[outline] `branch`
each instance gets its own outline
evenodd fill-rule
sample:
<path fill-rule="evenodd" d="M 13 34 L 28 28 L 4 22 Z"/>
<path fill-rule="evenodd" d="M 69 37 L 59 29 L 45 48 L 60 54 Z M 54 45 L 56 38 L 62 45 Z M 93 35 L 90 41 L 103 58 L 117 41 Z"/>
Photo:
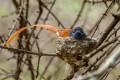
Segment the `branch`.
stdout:
<path fill-rule="evenodd" d="M 120 45 L 116 46 L 114 50 L 112 52 L 106 59 L 99 67 L 96 71 L 90 72 L 88 74 L 82 75 L 80 75 L 73 77 L 76 78 L 72 80 L 88 80 L 89 78 L 89 80 L 93 79 L 97 79 L 103 74 L 108 71 L 109 71 L 109 69 L 115 66 L 115 62 L 120 58 L 120 49 L 117 48 L 120 48 L 119 46 Z M 119 41 L 118 42 L 119 44 Z"/>
<path fill-rule="evenodd" d="M 3 47 L 3 46 L 0 46 L 0 48 L 9 50 L 9 51 L 15 52 L 15 54 L 19 54 L 19 53 L 16 53 L 16 52 L 24 52 L 25 54 L 37 55 L 37 56 L 58 56 L 56 54 L 46 54 L 46 53 L 42 53 L 42 52 L 41 53 L 36 53 L 36 52 L 28 51 L 28 50 L 24 50 L 24 49 L 15 49 L 15 48 L 8 48 L 8 47 Z M 42 53 L 42 54 L 41 54 Z"/>
<path fill-rule="evenodd" d="M 112 22 L 104 33 L 100 40 L 99 39 L 99 44 L 98 42 L 97 47 L 100 46 L 107 37 L 108 35 L 117 24 L 120 20 L 120 14 L 118 15 L 116 15 L 116 16 Z"/>
<path fill-rule="evenodd" d="M 47 10 L 50 12 L 50 13 L 61 26 L 63 28 L 65 28 L 63 24 L 62 23 L 52 11 L 44 4 L 42 6 Z"/>
<path fill-rule="evenodd" d="M 78 21 L 81 16 L 82 13 L 86 4 L 86 0 L 84 0 L 84 3 L 83 1 L 82 6 L 77 16 L 77 17 L 71 27 L 71 30 L 73 28 Z"/>
<path fill-rule="evenodd" d="M 86 57 L 90 57 L 89 58 L 94 56 L 94 55 L 108 46 L 116 41 L 117 41 L 120 36 L 119 34 L 119 36 L 115 38 L 110 41 L 105 43 L 99 47 L 97 48 L 86 56 Z"/>

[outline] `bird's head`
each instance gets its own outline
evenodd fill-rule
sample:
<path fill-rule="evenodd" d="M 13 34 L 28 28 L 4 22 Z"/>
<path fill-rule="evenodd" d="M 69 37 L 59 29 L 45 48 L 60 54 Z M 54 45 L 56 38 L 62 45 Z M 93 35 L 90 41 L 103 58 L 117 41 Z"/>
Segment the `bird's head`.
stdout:
<path fill-rule="evenodd" d="M 80 40 L 85 38 L 86 36 L 86 35 L 83 30 L 83 29 L 79 27 L 75 27 L 70 33 L 70 36 L 77 40 Z"/>

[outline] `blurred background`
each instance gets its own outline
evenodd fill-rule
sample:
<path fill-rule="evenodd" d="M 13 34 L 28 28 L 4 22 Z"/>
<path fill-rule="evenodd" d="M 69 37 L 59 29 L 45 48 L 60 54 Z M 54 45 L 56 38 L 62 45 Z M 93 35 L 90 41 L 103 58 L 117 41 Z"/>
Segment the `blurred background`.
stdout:
<path fill-rule="evenodd" d="M 79 15 L 78 15 L 82 7 L 84 0 L 46 0 L 41 0 L 51 11 L 54 15 L 51 15 L 48 10 L 43 7 L 41 16 L 37 24 L 41 24 L 45 23 L 46 24 L 50 24 L 60 28 L 62 28 L 60 24 L 55 18 L 55 15 L 59 21 L 66 27 L 70 28 L 74 23 L 76 19 Z M 33 66 L 35 71 L 38 70 L 39 74 L 37 78 L 35 80 L 62 80 L 70 73 L 71 69 L 69 65 L 62 60 L 56 57 L 50 56 L 43 56 L 40 58 L 39 69 L 37 69 L 38 65 L 38 61 L 39 57 L 37 56 L 32 56 L 32 60 Z M 0 0 L 0 35 L 4 35 L 4 41 L 11 35 L 10 31 L 12 30 L 15 25 L 15 29 L 12 31 L 15 31 L 18 27 L 19 29 L 19 20 L 18 22 L 19 15 L 17 12 L 13 3 L 14 0 Z M 75 23 L 74 27 L 78 26 L 82 27 L 87 35 L 89 35 L 95 25 L 100 17 L 105 14 L 106 9 L 107 9 L 105 4 L 101 2 L 101 3 L 98 4 L 90 2 L 91 3 L 86 3 L 82 12 L 80 15 L 80 17 L 76 23 Z M 14 80 L 13 75 L 16 71 L 17 62 L 16 55 L 11 51 L 10 51 L 2 49 L 0 51 L 0 80 Z M 42 30 L 39 35 L 37 41 L 41 52 L 42 51 L 44 53 L 55 54 L 56 50 L 56 42 L 57 36 L 53 33 L 50 32 L 46 30 Z M 99 39 L 102 33 L 107 27 L 111 22 L 113 20 L 113 16 L 112 18 L 111 13 L 113 13 L 117 12 L 118 5 L 117 2 L 114 6 L 108 13 L 101 23 L 100 22 L 99 28 L 94 35 L 94 38 Z M 39 13 L 40 13 L 39 9 L 39 5 L 37 0 L 29 0 L 29 9 L 28 13 L 29 15 L 27 19 L 31 24 L 35 24 L 36 18 L 37 18 Z M 22 66 L 22 72 L 19 80 L 33 80 L 35 79 L 31 79 L 31 74 L 27 65 L 28 64 L 22 63 L 21 68 Z M 119 64 L 117 68 L 117 66 L 112 70 L 110 74 L 106 80 L 116 80 L 118 76 L 119 74 L 120 76 L 119 68 Z M 10 45 L 9 47 L 16 48 L 17 48 L 18 44 L 17 41 L 17 37 Z M 36 47 L 36 45 L 33 45 L 32 51 L 34 52 L 38 52 L 38 50 Z M 38 27 L 35 31 L 35 33 L 36 35 L 39 31 Z M 45 22 L 46 16 L 46 15 L 49 13 L 48 19 Z M 108 1 L 107 4 L 110 5 L 111 1 Z M 15 0 L 19 2 L 21 1 L 17 0 Z M 55 4 L 53 5 L 54 1 L 55 1 Z M 92 1 L 94 0 L 90 0 L 88 1 Z M 52 9 L 50 9 L 52 5 Z M 33 39 L 30 40 L 33 41 Z M 23 1 L 25 0 L 20 0 Z"/>

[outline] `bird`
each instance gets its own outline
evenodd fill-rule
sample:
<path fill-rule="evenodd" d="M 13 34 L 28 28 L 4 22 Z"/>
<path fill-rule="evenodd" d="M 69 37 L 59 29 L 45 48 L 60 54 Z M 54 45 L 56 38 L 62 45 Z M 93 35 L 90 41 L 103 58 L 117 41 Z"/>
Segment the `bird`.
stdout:
<path fill-rule="evenodd" d="M 76 40 L 81 40 L 85 38 L 86 36 L 86 35 L 82 28 L 80 27 L 79 26 L 72 29 L 70 28 L 59 29 L 58 27 L 52 25 L 46 24 L 37 24 L 33 25 L 29 27 L 23 27 L 17 30 L 13 33 L 12 32 L 11 37 L 10 35 L 6 42 L 5 46 L 6 46 L 12 42 L 14 38 L 20 34 L 20 33 L 29 28 L 37 27 L 45 29 L 54 33 L 59 37 L 63 38 L 68 37 L 70 37 Z"/>
<path fill-rule="evenodd" d="M 56 33 L 58 37 L 62 37 L 63 38 L 67 37 L 71 37 L 76 40 L 80 40 L 84 39 L 87 35 L 86 34 L 80 26 L 76 27 L 72 29 L 68 28 L 62 29 L 56 29 Z"/>

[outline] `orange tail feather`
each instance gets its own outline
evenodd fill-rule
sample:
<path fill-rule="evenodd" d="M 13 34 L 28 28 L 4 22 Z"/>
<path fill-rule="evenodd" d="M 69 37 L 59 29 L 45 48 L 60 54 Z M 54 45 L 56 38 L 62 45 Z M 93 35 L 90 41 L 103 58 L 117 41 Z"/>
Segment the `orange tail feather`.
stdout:
<path fill-rule="evenodd" d="M 16 31 L 9 37 L 4 46 L 5 47 L 11 43 L 13 39 L 17 36 L 22 32 L 28 28 L 26 27 L 24 27 Z"/>
<path fill-rule="evenodd" d="M 34 26 L 38 27 L 51 31 L 55 33 L 60 37 L 65 37 L 69 36 L 69 34 L 71 30 L 72 29 L 59 29 L 53 26 L 49 25 L 39 24 L 41 25 L 35 24 L 37 25 L 32 25 L 32 27 L 36 27 Z M 4 46 L 5 47 L 11 43 L 13 39 L 17 36 L 22 32 L 28 28 L 29 27 L 24 27 L 14 32 L 8 39 Z"/>
<path fill-rule="evenodd" d="M 16 31 L 9 37 L 4 46 L 5 47 L 11 43 L 16 36 L 17 36 L 26 29 L 28 28 L 26 27 L 24 27 Z M 34 25 L 31 27 L 36 27 L 34 26 L 38 27 L 51 31 L 55 33 L 56 33 L 58 29 L 56 27 L 49 25 L 39 24 L 41 25 L 36 24 L 38 25 Z"/>
<path fill-rule="evenodd" d="M 51 31 L 55 33 L 57 32 L 58 28 L 57 28 L 54 26 L 41 24 L 40 25 L 36 24 L 38 25 L 32 25 L 38 27 Z"/>

